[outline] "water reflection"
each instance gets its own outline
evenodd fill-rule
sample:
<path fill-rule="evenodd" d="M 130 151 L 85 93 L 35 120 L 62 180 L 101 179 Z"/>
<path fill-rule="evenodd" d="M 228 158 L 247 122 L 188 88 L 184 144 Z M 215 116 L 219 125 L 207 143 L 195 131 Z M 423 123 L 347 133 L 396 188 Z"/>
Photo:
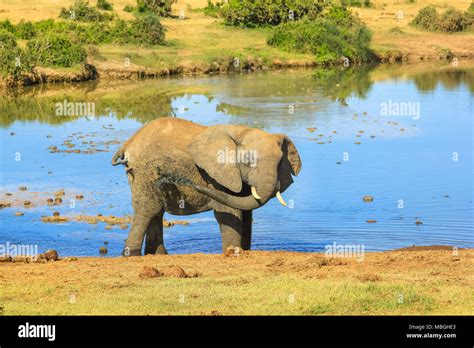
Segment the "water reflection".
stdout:
<path fill-rule="evenodd" d="M 393 66 L 389 69 L 385 66 L 357 66 L 348 68 L 304 70 L 298 70 L 291 74 L 286 71 L 277 71 L 258 74 L 258 78 L 253 74 L 228 76 L 226 83 L 215 85 L 212 77 L 197 78 L 204 82 L 202 86 L 193 85 L 180 78 L 174 78 L 141 82 L 95 81 L 71 85 L 38 85 L 20 89 L 5 89 L 0 92 L 0 126 L 6 127 L 16 121 L 38 121 L 42 123 L 57 124 L 67 122 L 86 115 L 66 116 L 56 115 L 56 105 L 65 101 L 75 103 L 94 103 L 96 116 L 112 115 L 120 119 L 129 117 L 143 123 L 164 116 L 180 116 L 184 111 L 172 107 L 173 101 L 187 94 L 197 93 L 206 95 L 210 103 L 215 95 L 223 96 L 216 107 L 216 111 L 241 118 L 252 115 L 256 106 L 251 101 L 270 97 L 273 105 L 281 104 L 282 108 L 281 112 L 289 116 L 285 119 L 290 122 L 296 104 L 323 102 L 321 105 L 312 105 L 316 109 L 324 108 L 324 100 L 336 101 L 342 106 L 347 106 L 347 99 L 353 97 L 365 99 L 373 86 L 374 78 L 378 73 L 389 71 L 390 78 L 396 79 L 402 76 L 413 82 L 418 91 L 425 92 L 433 91 L 440 85 L 449 90 L 465 84 L 474 94 L 474 68 L 450 67 L 443 66 L 434 71 L 414 70 L 407 75 L 403 66 Z M 265 127 L 265 123 L 258 121 L 256 126 Z M 238 103 L 243 99 L 247 100 L 245 104 Z"/>

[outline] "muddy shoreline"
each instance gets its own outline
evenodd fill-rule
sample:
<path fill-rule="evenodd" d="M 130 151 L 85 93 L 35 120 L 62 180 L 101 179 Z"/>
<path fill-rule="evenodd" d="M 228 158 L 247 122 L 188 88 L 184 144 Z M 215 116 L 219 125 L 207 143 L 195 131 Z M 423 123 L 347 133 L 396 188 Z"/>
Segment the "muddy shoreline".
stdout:
<path fill-rule="evenodd" d="M 26 263 L 39 264 L 49 262 L 54 262 L 61 261 L 68 262 L 82 260 L 98 260 L 98 256 L 78 256 L 70 255 L 62 257 L 56 249 L 49 249 L 43 253 L 31 256 L 13 256 L 8 254 L 0 255 L 0 263 Z M 229 247 L 225 252 L 221 253 L 206 254 L 207 255 L 227 257 L 246 257 L 255 252 L 260 252 L 272 254 L 286 253 L 294 255 L 307 256 L 314 255 L 319 256 L 323 256 L 329 260 L 339 260 L 354 259 L 364 261 L 355 256 L 351 257 L 334 255 L 328 255 L 325 251 L 303 252 L 299 251 L 269 250 L 258 250 L 246 251 L 239 248 Z M 445 245 L 427 245 L 417 246 L 416 245 L 382 251 L 374 251 L 362 252 L 365 254 L 387 254 L 398 252 L 449 252 L 453 254 L 453 258 L 457 258 L 460 251 L 474 250 L 474 248 L 459 248 L 455 246 Z M 134 259 L 145 257 L 165 257 L 169 256 L 186 257 L 197 257 L 204 254 L 198 253 L 189 253 L 185 254 L 152 255 L 130 256 Z M 186 224 L 186 221 L 166 221 L 166 227 L 170 227 L 175 224 Z M 103 255 L 107 255 L 107 250 L 103 249 L 98 252 Z M 119 259 L 124 256 L 112 256 L 111 259 Z M 99 260 L 104 258 L 100 257 Z"/>
<path fill-rule="evenodd" d="M 11 88 L 53 83 L 71 84 L 81 82 L 97 80 L 137 80 L 150 79 L 173 76 L 225 75 L 245 72 L 250 73 L 260 71 L 305 68 L 314 68 L 322 65 L 314 61 L 298 60 L 291 60 L 283 61 L 276 59 L 269 65 L 262 64 L 257 60 L 249 60 L 243 63 L 241 67 L 236 68 L 230 60 L 228 64 L 222 64 L 216 63 L 190 66 L 182 65 L 161 69 L 155 69 L 137 66 L 123 67 L 111 67 L 101 62 L 91 61 L 83 66 L 80 72 L 64 72 L 50 68 L 38 67 L 34 68 L 33 72 L 25 75 L 18 81 L 0 78 L 0 86 L 4 88 Z M 461 53 L 449 52 L 445 54 L 434 54 L 430 55 L 413 53 L 404 53 L 396 51 L 386 53 L 375 52 L 376 64 L 397 63 L 411 63 L 435 61 L 450 61 L 454 58 L 465 60 L 474 60 L 474 53 Z"/>

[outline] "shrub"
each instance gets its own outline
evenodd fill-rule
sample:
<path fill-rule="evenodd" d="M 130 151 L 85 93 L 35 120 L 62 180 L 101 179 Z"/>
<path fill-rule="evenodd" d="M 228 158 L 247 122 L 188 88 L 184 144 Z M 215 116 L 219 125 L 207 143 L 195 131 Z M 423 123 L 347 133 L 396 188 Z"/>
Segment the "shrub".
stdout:
<path fill-rule="evenodd" d="M 11 33 L 14 33 L 15 29 L 14 25 L 7 19 L 8 20 L 0 21 L 0 30 L 3 29 Z"/>
<path fill-rule="evenodd" d="M 112 11 L 113 9 L 113 5 L 106 0 L 97 0 L 97 8 L 102 9 L 100 10 Z"/>
<path fill-rule="evenodd" d="M 44 35 L 67 35 L 72 43 L 79 44 L 95 45 L 115 43 L 124 44 L 143 44 L 147 45 L 164 44 L 165 30 L 157 16 L 151 13 L 144 14 L 137 15 L 135 19 L 130 21 L 121 19 L 116 19 L 112 21 L 99 22 L 95 23 L 87 23 L 72 21 L 62 21 L 56 22 L 52 19 L 44 20 L 33 23 L 35 32 Z"/>
<path fill-rule="evenodd" d="M 23 73 L 31 71 L 31 64 L 24 51 L 17 46 L 16 39 L 13 34 L 5 29 L 0 29 L 0 63 L 1 75 L 5 78 L 10 77 L 16 80 L 20 77 Z"/>
<path fill-rule="evenodd" d="M 411 23 L 416 26 L 418 26 L 426 30 L 436 30 L 439 19 L 438 14 L 434 6 L 427 6 L 423 8 L 422 8 L 418 13 Z"/>
<path fill-rule="evenodd" d="M 173 0 L 137 0 L 137 6 L 136 8 L 139 13 L 152 13 L 159 16 L 164 17 L 171 17 L 172 6 Z"/>
<path fill-rule="evenodd" d="M 465 30 L 474 30 L 474 3 L 472 3 L 470 7 L 465 13 Z"/>
<path fill-rule="evenodd" d="M 62 8 L 59 15 L 60 18 L 75 20 L 85 22 L 94 22 L 112 20 L 115 16 L 112 14 L 101 13 L 100 11 L 95 8 L 91 6 L 87 0 L 75 0 L 74 4 L 67 9 L 66 8 Z"/>
<path fill-rule="evenodd" d="M 36 29 L 33 23 L 29 21 L 25 21 L 22 19 L 15 27 L 15 34 L 18 38 L 26 40 L 33 38 L 36 34 Z"/>
<path fill-rule="evenodd" d="M 323 9 L 330 5 L 322 2 L 311 0 L 228 0 L 227 3 L 220 6 L 219 13 L 225 20 L 226 24 L 245 27 L 268 26 L 274 26 L 286 22 L 297 20 L 306 17 L 313 19 L 318 17 Z M 214 11 L 210 7 L 208 11 Z"/>
<path fill-rule="evenodd" d="M 466 20 L 462 12 L 452 7 L 450 7 L 443 13 L 439 19 L 438 26 L 437 24 L 437 29 L 441 31 L 450 33 L 451 32 L 456 32 L 463 31 L 466 26 Z"/>
<path fill-rule="evenodd" d="M 348 6 L 370 8 L 374 6 L 371 0 L 346 0 L 344 3 Z"/>
<path fill-rule="evenodd" d="M 433 6 L 427 6 L 419 11 L 417 15 L 411 23 L 413 25 L 421 28 L 427 30 L 447 32 L 447 33 L 458 32 L 472 29 L 474 25 L 474 13 L 469 9 L 464 13 L 450 6 L 440 17 Z"/>
<path fill-rule="evenodd" d="M 154 14 L 150 13 L 148 14 L 140 15 L 132 22 L 131 29 L 132 35 L 128 43 L 140 43 L 150 45 L 158 45 L 164 43 L 165 33 L 165 29 L 161 24 L 158 16 Z"/>
<path fill-rule="evenodd" d="M 207 5 L 204 9 L 204 14 L 208 16 L 214 17 L 218 17 L 222 7 L 224 4 L 224 2 L 219 2 L 213 3 L 212 0 L 207 0 Z"/>
<path fill-rule="evenodd" d="M 354 62 L 369 61 L 373 59 L 373 55 L 369 48 L 371 38 L 371 34 L 365 25 L 358 23 L 347 25 L 340 22 L 332 18 L 321 18 L 316 20 L 311 20 L 305 19 L 298 21 L 285 23 L 275 28 L 272 34 L 268 40 L 268 44 L 278 47 L 288 51 L 294 51 L 314 54 L 319 63 L 326 64 L 341 61 L 345 57 Z"/>
<path fill-rule="evenodd" d="M 123 11 L 128 12 L 130 13 L 134 11 L 134 7 L 130 5 L 126 5 L 123 9 Z"/>
<path fill-rule="evenodd" d="M 32 60 L 35 64 L 40 64 L 44 66 L 61 67 L 70 67 L 76 64 L 85 63 L 86 59 L 86 50 L 81 45 L 73 43 L 66 35 L 50 34 L 48 35 L 43 35 L 37 38 L 30 40 L 27 45 L 27 51 Z"/>
<path fill-rule="evenodd" d="M 0 29 L 0 47 L 2 50 L 6 50 L 11 49 L 18 46 L 17 45 L 17 44 L 15 36 L 10 32 L 5 29 Z"/>

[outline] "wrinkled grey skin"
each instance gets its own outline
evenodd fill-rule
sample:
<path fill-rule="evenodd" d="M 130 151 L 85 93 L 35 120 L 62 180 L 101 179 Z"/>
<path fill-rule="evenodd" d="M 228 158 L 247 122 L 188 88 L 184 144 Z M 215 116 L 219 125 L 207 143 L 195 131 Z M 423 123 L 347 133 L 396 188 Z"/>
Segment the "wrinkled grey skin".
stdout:
<path fill-rule="evenodd" d="M 298 174 L 302 165 L 298 152 L 289 138 L 281 134 L 271 134 L 260 130 L 238 125 L 220 125 L 207 127 L 185 120 L 167 117 L 155 120 L 144 126 L 136 133 L 117 151 L 112 160 L 113 165 L 124 164 L 131 190 L 134 215 L 131 230 L 127 239 L 123 254 L 127 256 L 141 255 L 142 244 L 145 238 L 145 254 L 166 254 L 163 238 L 163 215 L 165 211 L 175 215 L 188 215 L 213 210 L 220 227 L 223 252 L 228 246 L 239 247 L 247 251 L 251 247 L 252 210 L 262 206 L 279 191 L 284 192 L 293 181 L 291 176 Z M 233 161 L 227 157 L 224 162 L 221 151 L 239 150 L 241 154 L 252 150 L 257 154 L 257 161 Z M 256 188 L 258 200 L 251 193 L 251 185 Z"/>

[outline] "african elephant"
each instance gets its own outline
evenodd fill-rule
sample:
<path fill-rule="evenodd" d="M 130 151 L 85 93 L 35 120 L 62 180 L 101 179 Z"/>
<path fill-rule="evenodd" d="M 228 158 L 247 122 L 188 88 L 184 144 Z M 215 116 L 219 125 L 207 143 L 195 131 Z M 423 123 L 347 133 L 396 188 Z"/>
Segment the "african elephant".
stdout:
<path fill-rule="evenodd" d="M 251 247 L 252 210 L 264 205 L 269 199 L 276 196 L 282 205 L 286 205 L 280 193 L 285 191 L 293 182 L 292 175 L 297 176 L 302 166 L 300 157 L 293 143 L 286 135 L 269 133 L 242 125 L 219 125 L 207 127 L 175 117 L 167 117 L 154 120 L 141 128 L 114 154 L 112 161 L 113 165 L 123 164 L 131 187 L 134 216 L 131 229 L 126 241 L 123 254 L 127 256 L 139 256 L 145 238 L 145 254 L 166 254 L 163 238 L 163 216 L 164 212 L 176 215 L 188 215 L 213 210 L 220 227 L 223 252 L 228 246 L 239 247 L 247 251 Z"/>

